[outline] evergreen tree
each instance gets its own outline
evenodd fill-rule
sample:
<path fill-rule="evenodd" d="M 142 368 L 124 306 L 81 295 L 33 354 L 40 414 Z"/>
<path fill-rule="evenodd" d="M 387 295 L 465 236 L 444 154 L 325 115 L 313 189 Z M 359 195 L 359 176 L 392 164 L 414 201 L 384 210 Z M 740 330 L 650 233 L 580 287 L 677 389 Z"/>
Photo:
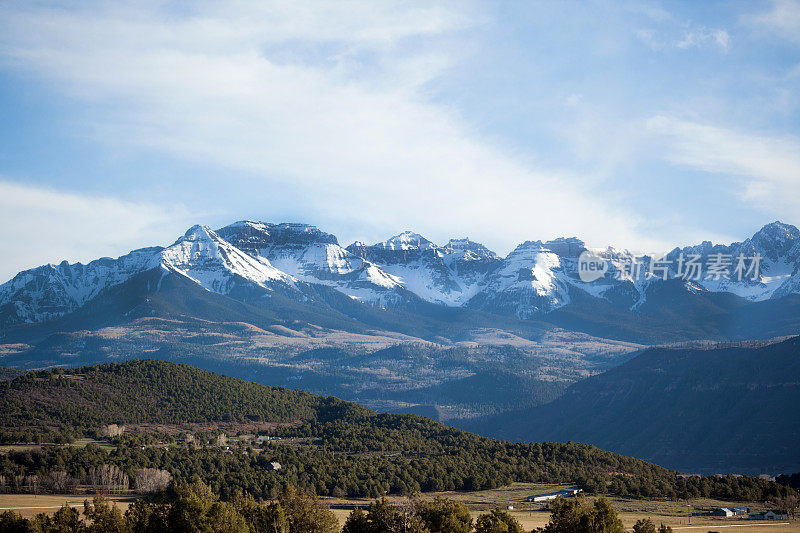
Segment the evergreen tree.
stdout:
<path fill-rule="evenodd" d="M 30 522 L 12 511 L 6 511 L 0 514 L 0 531 L 7 533 L 28 533 L 31 531 L 30 526 Z"/>
<path fill-rule="evenodd" d="M 646 519 L 641 519 L 636 522 L 633 527 L 634 533 L 657 533 L 656 527 L 652 521 L 648 518 Z"/>
<path fill-rule="evenodd" d="M 342 533 L 370 533 L 370 525 L 366 514 L 360 508 L 356 507 L 349 515 L 343 527 Z"/>
<path fill-rule="evenodd" d="M 624 528 L 615 511 L 605 498 L 599 498 L 590 506 L 584 497 L 576 498 L 558 498 L 554 501 L 550 522 L 543 528 L 539 529 L 539 533 L 624 533 Z"/>
<path fill-rule="evenodd" d="M 288 533 L 339 533 L 339 523 L 335 516 L 328 507 L 322 504 L 316 496 L 290 485 L 279 498 L 279 502 L 286 515 L 286 519 L 288 527 Z"/>
<path fill-rule="evenodd" d="M 432 502 L 425 502 L 418 505 L 417 513 L 425 526 L 433 533 L 469 533 L 472 528 L 472 519 L 469 510 L 464 503 L 440 497 L 436 497 Z"/>
<path fill-rule="evenodd" d="M 252 533 L 288 533 L 288 526 L 286 516 L 279 502 L 272 503 L 268 505 L 258 503 L 251 495 L 238 493 L 234 497 L 231 503 L 244 518 L 249 525 Z"/>
<path fill-rule="evenodd" d="M 38 514 L 33 520 L 31 524 L 31 530 L 37 533 L 85 533 L 86 529 L 78 511 L 65 503 L 53 516 L 49 516 L 43 513 Z"/>
<path fill-rule="evenodd" d="M 400 533 L 403 529 L 404 520 L 399 510 L 390 504 L 386 498 L 382 497 L 369 505 L 367 513 L 368 531 L 371 533 Z"/>
<path fill-rule="evenodd" d="M 480 515 L 476 521 L 475 533 L 524 533 L 522 527 L 517 520 L 506 511 L 499 509 L 495 509 L 488 513 Z"/>
<path fill-rule="evenodd" d="M 101 495 L 96 495 L 90 505 L 88 500 L 84 500 L 84 516 L 89 520 L 90 524 L 86 529 L 90 533 L 127 533 L 131 531 L 130 525 L 126 521 L 122 513 L 116 504 L 112 505 L 109 500 Z"/>

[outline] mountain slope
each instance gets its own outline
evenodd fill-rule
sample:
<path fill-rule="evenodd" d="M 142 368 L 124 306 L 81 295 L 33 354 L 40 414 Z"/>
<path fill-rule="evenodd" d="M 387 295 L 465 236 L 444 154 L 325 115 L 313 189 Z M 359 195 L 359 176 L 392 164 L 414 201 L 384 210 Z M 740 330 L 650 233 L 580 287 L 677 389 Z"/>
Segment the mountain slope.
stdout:
<path fill-rule="evenodd" d="M 345 249 L 339 245 L 336 237 L 307 224 L 274 224 L 242 220 L 216 231 L 196 225 L 169 247 L 144 248 L 116 259 L 105 258 L 88 263 L 48 265 L 25 271 L 0 286 L 0 329 L 22 323 L 44 323 L 77 311 L 105 291 L 149 270 L 182 275 L 205 290 L 248 303 L 279 295 L 285 299 L 342 313 L 360 322 L 365 315 L 384 328 L 388 322 L 361 307 L 400 310 L 407 315 L 447 315 L 446 308 L 471 309 L 490 315 L 549 322 L 606 337 L 648 342 L 740 338 L 734 325 L 747 321 L 749 313 L 776 314 L 770 305 L 747 307 L 753 303 L 782 302 L 772 307 L 786 309 L 783 300 L 800 294 L 800 230 L 779 222 L 766 225 L 749 239 L 727 246 L 708 243 L 674 250 L 664 258 L 666 281 L 654 273 L 656 259 L 610 248 L 594 251 L 608 265 L 606 275 L 592 282 L 583 281 L 578 274 L 579 256 L 586 246 L 577 238 L 525 242 L 503 259 L 470 239 L 452 239 L 442 247 L 415 233 L 407 231 L 371 247 L 357 242 Z M 760 257 L 760 269 L 741 280 L 703 278 L 682 280 L 683 256 L 697 258 L 705 264 L 723 255 L 735 270 L 739 257 Z M 762 338 L 777 334 L 765 321 L 753 320 L 764 327 L 751 335 Z M 800 327 L 800 315 L 789 321 L 788 328 Z M 751 270 L 756 262 L 742 264 Z"/>
<path fill-rule="evenodd" d="M 717 472 L 784 472 L 800 470 L 800 412 L 793 407 L 800 405 L 800 336 L 761 347 L 721 347 L 706 349 L 650 349 L 616 368 L 574 384 L 560 398 L 544 406 L 473 421 L 463 426 L 487 435 L 516 440 L 548 440 L 588 442 L 624 454 L 629 454 L 685 471 Z"/>
<path fill-rule="evenodd" d="M 274 285 L 285 289 L 292 287 L 294 279 L 271 265 L 268 260 L 253 257 L 243 252 L 220 237 L 215 232 L 204 226 L 194 226 L 171 246 L 161 251 L 157 259 L 163 269 L 176 272 L 191 279 L 207 290 L 222 294 L 230 294 L 241 289 L 241 285 L 257 286 L 270 291 Z"/>
<path fill-rule="evenodd" d="M 295 279 L 309 283 L 320 284 L 333 287 L 356 300 L 378 306 L 401 305 L 414 297 L 406 292 L 400 281 L 368 261 L 355 256 L 340 246 L 335 236 L 323 232 L 313 226 L 305 224 L 268 224 L 251 221 L 240 221 L 220 229 L 219 234 L 243 251 L 260 261 L 272 264 Z"/>
<path fill-rule="evenodd" d="M 0 327 L 21 323 L 41 322 L 57 318 L 73 311 L 93 298 L 104 288 L 122 283 L 137 273 L 152 268 L 152 260 L 164 249 L 159 247 L 136 250 L 117 259 L 104 258 L 93 261 L 85 265 L 78 263 L 71 265 L 65 261 L 57 265 L 46 265 L 21 272 L 0 287 Z"/>
<path fill-rule="evenodd" d="M 252 258 L 222 239 L 209 228 L 197 225 L 191 228 L 172 245 L 166 248 L 156 247 L 137 250 L 117 259 L 103 258 L 84 265 L 77 263 L 73 265 L 63 262 L 57 266 L 48 265 L 20 273 L 8 282 L 0 286 L 0 327 L 21 323 L 37 323 L 58 318 L 74 311 L 96 298 L 104 290 L 124 283 L 133 277 L 148 271 L 157 270 L 163 274 L 172 273 L 184 276 L 208 291 L 236 296 L 240 298 L 276 290 L 299 293 L 294 286 L 294 280 L 288 275 L 276 269 L 266 260 Z"/>
<path fill-rule="evenodd" d="M 351 244 L 347 249 L 350 253 L 379 265 L 386 272 L 402 283 L 404 287 L 426 301 L 447 306 L 463 306 L 476 294 L 485 288 L 485 278 L 500 262 L 499 257 L 484 246 L 467 239 L 452 239 L 444 246 L 438 246 L 419 234 L 410 231 L 406 231 L 387 240 L 370 246 L 359 243 Z"/>

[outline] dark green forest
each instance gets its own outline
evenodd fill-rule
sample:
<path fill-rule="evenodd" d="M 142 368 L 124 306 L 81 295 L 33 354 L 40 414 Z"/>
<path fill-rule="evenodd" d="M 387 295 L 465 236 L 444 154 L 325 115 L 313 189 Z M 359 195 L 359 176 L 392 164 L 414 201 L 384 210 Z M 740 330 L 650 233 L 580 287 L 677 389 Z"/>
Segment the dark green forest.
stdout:
<path fill-rule="evenodd" d="M 96 436 L 100 427 L 109 424 L 127 425 L 148 422 L 177 425 L 172 435 L 128 431 L 112 438 L 113 450 L 94 446 L 45 445 L 38 449 L 0 454 L 0 473 L 8 487 L 24 485 L 26 475 L 46 479 L 55 472 L 77 484 L 102 465 L 115 465 L 133 485 L 140 469 L 167 470 L 175 480 L 201 479 L 225 500 L 241 490 L 259 498 L 272 498 L 292 485 L 320 495 L 377 497 L 383 494 L 411 494 L 419 491 L 474 490 L 498 487 L 513 482 L 578 483 L 587 493 L 608 494 L 637 498 L 680 498 L 708 496 L 726 500 L 766 500 L 792 492 L 790 487 L 752 477 L 716 476 L 684 478 L 662 467 L 583 444 L 571 443 L 514 443 L 477 436 L 415 415 L 379 414 L 352 403 L 281 388 L 263 386 L 173 363 L 147 359 L 75 369 L 34 372 L 0 383 L 0 426 L 5 442 L 24 440 L 43 431 L 64 441 L 85 435 Z M 261 443 L 248 440 L 221 441 L 215 424 L 285 423 L 269 429 L 270 435 L 282 438 Z M 202 431 L 180 430 L 179 425 L 189 423 L 212 424 Z M 280 462 L 281 470 L 270 470 L 271 462 Z"/>

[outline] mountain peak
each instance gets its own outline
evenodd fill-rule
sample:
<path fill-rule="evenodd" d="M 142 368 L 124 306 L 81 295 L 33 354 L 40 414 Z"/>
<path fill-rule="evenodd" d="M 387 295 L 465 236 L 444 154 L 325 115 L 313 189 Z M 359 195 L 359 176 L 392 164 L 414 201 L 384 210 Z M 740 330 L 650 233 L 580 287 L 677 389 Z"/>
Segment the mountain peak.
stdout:
<path fill-rule="evenodd" d="M 338 240 L 334 235 L 322 231 L 313 225 L 301 223 L 282 223 L 268 225 L 275 244 L 338 244 Z"/>
<path fill-rule="evenodd" d="M 561 237 L 545 242 L 543 245 L 561 257 L 578 257 L 583 250 L 585 250 L 585 243 L 576 237 L 570 237 L 568 238 Z"/>
<path fill-rule="evenodd" d="M 759 236 L 769 238 L 774 240 L 776 239 L 783 240 L 787 239 L 794 240 L 800 238 L 800 230 L 795 226 L 778 221 L 775 221 L 764 226 L 754 235 L 754 239 Z"/>
<path fill-rule="evenodd" d="M 462 239 L 450 239 L 446 245 L 443 248 L 447 254 L 460 254 L 466 257 L 480 259 L 498 259 L 497 255 L 482 244 L 471 240 L 467 237 Z"/>
<path fill-rule="evenodd" d="M 198 224 L 191 227 L 186 231 L 182 239 L 183 240 L 193 241 L 210 240 L 215 240 L 219 239 L 216 233 L 207 226 Z"/>
<path fill-rule="evenodd" d="M 800 230 L 795 226 L 777 221 L 764 226 L 749 239 L 753 246 L 754 250 L 771 259 L 776 260 L 780 257 L 787 254 L 792 248 L 800 243 Z"/>
<path fill-rule="evenodd" d="M 208 290 L 226 295 L 239 287 L 241 283 L 252 284 L 265 288 L 275 283 L 292 285 L 292 277 L 272 266 L 268 261 L 255 258 L 250 256 L 206 226 L 202 225 L 194 225 L 171 246 L 165 249 L 155 258 L 155 262 L 168 271 L 176 272 L 191 279 Z"/>
<path fill-rule="evenodd" d="M 303 246 L 313 244 L 338 244 L 337 238 L 333 235 L 322 231 L 313 225 L 301 223 L 267 223 L 259 221 L 246 220 L 233 223 L 218 230 L 221 236 L 236 246 L 249 252 L 274 246 Z"/>
<path fill-rule="evenodd" d="M 527 251 L 543 251 L 547 252 L 552 251 L 540 240 L 532 241 L 528 240 L 518 245 L 509 255 Z"/>
<path fill-rule="evenodd" d="M 410 250 L 415 249 L 422 250 L 437 249 L 436 245 L 419 234 L 409 230 L 407 230 L 391 238 L 386 241 L 376 244 L 375 247 L 391 250 Z"/>
<path fill-rule="evenodd" d="M 242 229 L 246 228 L 267 233 L 268 233 L 268 224 L 260 221 L 252 220 L 241 220 L 228 225 L 218 231 L 222 231 L 222 229 Z"/>

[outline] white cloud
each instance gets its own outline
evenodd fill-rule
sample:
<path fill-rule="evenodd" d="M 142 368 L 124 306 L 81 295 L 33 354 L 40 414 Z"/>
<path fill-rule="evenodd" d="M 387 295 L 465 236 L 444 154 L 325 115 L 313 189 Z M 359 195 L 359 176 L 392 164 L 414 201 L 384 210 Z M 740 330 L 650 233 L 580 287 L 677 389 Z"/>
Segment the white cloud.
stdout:
<path fill-rule="evenodd" d="M 160 205 L 130 202 L 104 196 L 85 196 L 0 180 L 0 227 L 5 228 L 0 235 L 0 284 L 21 270 L 48 263 L 64 260 L 86 262 L 99 257 L 120 255 L 139 247 L 171 243 L 183 228 L 188 226 L 189 216 L 184 205 Z"/>
<path fill-rule="evenodd" d="M 790 220 L 795 218 L 800 206 L 800 139 L 792 137 L 777 137 L 758 135 L 680 119 L 661 115 L 650 118 L 647 123 L 649 130 L 664 138 L 665 157 L 676 163 L 704 171 L 733 177 L 730 184 L 742 199 L 771 214 L 780 214 Z"/>
<path fill-rule="evenodd" d="M 682 40 L 677 43 L 676 47 L 685 49 L 702 46 L 707 43 L 713 43 L 720 47 L 724 52 L 728 52 L 730 48 L 730 36 L 725 30 L 700 28 L 686 32 Z"/>
<path fill-rule="evenodd" d="M 639 28 L 635 33 L 637 38 L 655 51 L 660 51 L 677 48 L 685 50 L 693 48 L 700 48 L 712 46 L 717 48 L 724 53 L 730 52 L 731 38 L 726 30 L 717 28 L 693 27 L 689 29 L 679 29 L 671 28 L 661 31 L 650 28 Z"/>
<path fill-rule="evenodd" d="M 744 17 L 744 23 L 766 31 L 770 35 L 779 35 L 784 38 L 800 45 L 800 1 L 796 0 L 772 0 L 770 9 L 767 11 Z"/>
<path fill-rule="evenodd" d="M 272 194 L 270 185 L 279 184 L 300 192 L 322 220 L 333 222 L 360 220 L 366 228 L 401 228 L 411 224 L 438 229 L 435 238 L 466 234 L 506 249 L 524 239 L 574 234 L 604 245 L 609 240 L 628 246 L 650 247 L 655 243 L 636 226 L 641 221 L 624 210 L 604 202 L 596 187 L 585 183 L 580 176 L 534 167 L 480 138 L 452 107 L 434 102 L 428 82 L 437 78 L 461 52 L 448 38 L 482 18 L 469 4 L 346 2 L 241 2 L 219 9 L 208 3 L 192 4 L 192 13 L 165 13 L 158 3 L 89 4 L 76 11 L 35 7 L 0 7 L 0 53 L 11 63 L 57 84 L 68 94 L 89 104 L 86 120 L 101 143 L 142 147 L 226 170 L 226 183 L 251 183 L 247 201 Z"/>

